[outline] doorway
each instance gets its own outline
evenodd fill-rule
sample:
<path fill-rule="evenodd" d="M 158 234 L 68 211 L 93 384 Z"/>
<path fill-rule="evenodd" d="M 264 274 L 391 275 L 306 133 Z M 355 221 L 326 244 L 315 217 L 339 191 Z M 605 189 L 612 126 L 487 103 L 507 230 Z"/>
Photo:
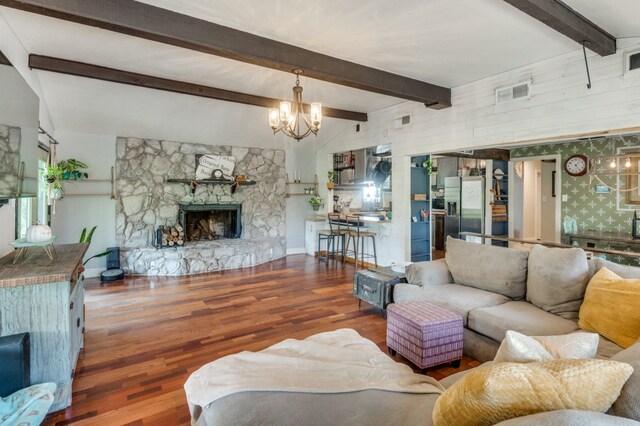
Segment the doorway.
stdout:
<path fill-rule="evenodd" d="M 559 176 L 561 172 L 560 155 L 548 155 L 544 156 L 521 158 L 510 162 L 510 175 L 514 176 L 513 183 L 512 201 L 509 205 L 510 226 L 509 237 L 531 241 L 539 241 L 561 243 L 561 188 Z"/>

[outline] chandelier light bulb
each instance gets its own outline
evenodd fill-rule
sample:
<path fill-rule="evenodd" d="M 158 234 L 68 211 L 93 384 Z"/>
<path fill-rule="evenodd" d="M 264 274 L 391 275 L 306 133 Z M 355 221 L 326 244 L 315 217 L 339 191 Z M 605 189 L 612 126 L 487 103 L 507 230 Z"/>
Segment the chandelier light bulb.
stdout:
<path fill-rule="evenodd" d="M 278 126 L 280 122 L 279 116 L 280 114 L 278 109 L 276 108 L 270 108 L 269 111 L 269 123 L 271 127 L 271 128 L 275 130 Z"/>
<path fill-rule="evenodd" d="M 610 168 L 616 168 L 617 164 L 615 159 L 616 158 L 612 159 L 610 164 Z"/>
<path fill-rule="evenodd" d="M 287 101 L 281 101 L 280 104 L 280 120 L 286 124 L 287 123 L 288 123 L 291 117 L 292 107 L 291 102 Z"/>
<path fill-rule="evenodd" d="M 320 101 L 311 103 L 310 117 L 312 125 L 318 128 L 320 127 L 320 123 L 322 118 L 321 105 Z"/>
<path fill-rule="evenodd" d="M 629 157 L 628 156 L 625 162 L 625 168 L 630 168 L 631 166 L 631 161 Z"/>

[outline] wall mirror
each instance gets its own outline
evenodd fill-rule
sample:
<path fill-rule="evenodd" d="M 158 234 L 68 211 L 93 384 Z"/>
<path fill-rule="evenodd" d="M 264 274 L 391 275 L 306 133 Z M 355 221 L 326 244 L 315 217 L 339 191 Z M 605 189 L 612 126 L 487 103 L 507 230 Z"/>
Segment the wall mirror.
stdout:
<path fill-rule="evenodd" d="M 0 199 L 27 197 L 37 196 L 38 180 L 38 158 L 39 98 L 24 80 L 19 73 L 0 52 Z"/>

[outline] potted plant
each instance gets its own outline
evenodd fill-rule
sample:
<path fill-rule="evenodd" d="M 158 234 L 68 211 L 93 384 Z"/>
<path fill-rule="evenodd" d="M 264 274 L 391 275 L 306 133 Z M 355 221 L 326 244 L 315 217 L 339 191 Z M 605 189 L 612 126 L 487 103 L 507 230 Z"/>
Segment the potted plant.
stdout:
<path fill-rule="evenodd" d="M 318 211 L 322 202 L 322 198 L 319 196 L 312 196 L 309 200 L 309 205 L 310 203 L 314 211 Z"/>
<path fill-rule="evenodd" d="M 80 170 L 88 168 L 88 166 L 84 163 L 75 159 L 68 159 L 68 160 L 59 161 L 58 165 L 62 168 L 63 172 L 63 180 L 72 180 L 87 179 L 89 174 Z"/>
<path fill-rule="evenodd" d="M 92 238 L 97 226 L 93 226 L 90 231 L 87 232 L 87 228 L 83 228 L 79 241 L 79 243 L 85 243 L 89 246 L 91 244 Z M 107 250 L 105 251 L 90 257 L 88 259 L 84 260 L 82 265 L 79 269 L 79 272 L 83 272 L 85 269 L 84 265 L 92 259 L 106 256 L 112 252 L 112 250 Z"/>
<path fill-rule="evenodd" d="M 328 179 L 327 186 L 328 190 L 333 190 L 335 186 L 334 182 L 335 176 L 335 171 L 331 170 L 329 171 L 328 172 Z"/>
<path fill-rule="evenodd" d="M 430 176 L 433 174 L 434 174 L 433 169 L 433 161 L 429 158 L 425 160 L 424 160 L 422 164 L 422 166 L 429 177 Z"/>
<path fill-rule="evenodd" d="M 47 165 L 43 174 L 43 179 L 46 185 L 47 192 L 51 198 L 58 199 L 62 198 L 62 195 L 64 191 L 63 185 L 64 175 L 64 169 L 58 164 L 51 164 Z"/>

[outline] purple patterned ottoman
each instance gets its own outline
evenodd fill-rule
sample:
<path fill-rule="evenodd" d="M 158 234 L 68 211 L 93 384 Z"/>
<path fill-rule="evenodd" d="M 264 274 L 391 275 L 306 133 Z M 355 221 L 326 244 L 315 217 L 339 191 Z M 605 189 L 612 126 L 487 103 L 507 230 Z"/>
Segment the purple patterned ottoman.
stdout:
<path fill-rule="evenodd" d="M 455 367 L 459 367 L 463 352 L 463 324 L 461 316 L 456 313 L 426 301 L 414 301 L 410 302 L 389 304 L 387 308 L 387 346 L 391 355 L 400 354 L 422 369 L 452 361 Z"/>

